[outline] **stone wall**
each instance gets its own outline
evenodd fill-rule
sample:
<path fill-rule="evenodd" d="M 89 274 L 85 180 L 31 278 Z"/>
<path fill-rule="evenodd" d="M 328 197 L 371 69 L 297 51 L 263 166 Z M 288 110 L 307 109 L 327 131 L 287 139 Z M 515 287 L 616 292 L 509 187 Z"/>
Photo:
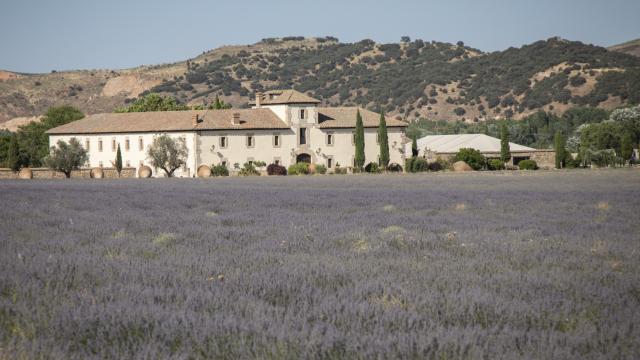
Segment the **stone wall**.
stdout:
<path fill-rule="evenodd" d="M 31 168 L 34 179 L 64 179 L 65 177 L 64 173 L 55 171 L 48 168 Z M 0 179 L 18 179 L 18 173 L 14 172 L 7 168 L 0 168 Z M 91 178 L 91 169 L 80 169 L 72 171 L 71 176 L 73 178 Z M 123 168 L 121 174 L 120 178 L 136 178 L 136 168 Z M 103 178 L 119 178 L 115 168 L 103 168 Z"/>
<path fill-rule="evenodd" d="M 512 159 L 507 165 L 513 165 L 513 157 L 527 157 L 532 160 L 536 161 L 539 168 L 546 169 L 553 169 L 555 166 L 555 150 L 542 150 L 526 151 L 511 152 Z M 451 153 L 436 153 L 431 155 L 430 161 L 435 161 L 436 158 L 439 157 L 446 160 L 451 160 L 457 154 Z M 487 158 L 500 158 L 500 153 L 481 153 Z"/>

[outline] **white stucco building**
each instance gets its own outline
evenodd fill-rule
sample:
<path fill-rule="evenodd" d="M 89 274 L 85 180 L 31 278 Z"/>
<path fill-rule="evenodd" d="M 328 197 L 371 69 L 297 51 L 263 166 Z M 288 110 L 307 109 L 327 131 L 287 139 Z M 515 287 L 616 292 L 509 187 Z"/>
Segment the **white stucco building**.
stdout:
<path fill-rule="evenodd" d="M 175 172 L 175 176 L 193 177 L 200 165 L 210 166 L 222 164 L 232 171 L 237 163 L 241 167 L 245 162 L 262 161 L 268 164 L 277 163 L 286 167 L 297 162 L 306 162 L 326 165 L 330 172 L 338 165 L 342 167 L 353 167 L 355 151 L 354 135 L 357 110 L 361 114 L 365 130 L 365 153 L 366 163 L 379 162 L 379 147 L 377 136 L 380 115 L 365 109 L 353 107 L 318 107 L 319 101 L 294 90 L 283 90 L 257 93 L 251 109 L 207 110 L 130 113 L 110 113 L 90 115 L 80 120 L 48 130 L 50 146 L 54 146 L 58 140 L 68 141 L 74 137 L 87 149 L 89 156 L 87 167 L 112 167 L 115 160 L 117 146 L 120 145 L 124 166 L 137 167 L 149 164 L 146 153 L 155 136 L 162 134 L 186 139 L 188 158 L 185 166 Z M 404 164 L 404 150 L 403 139 L 406 123 L 393 119 L 387 119 L 388 136 L 390 153 L 390 163 Z M 154 169 L 154 176 L 165 176 L 161 170 Z"/>

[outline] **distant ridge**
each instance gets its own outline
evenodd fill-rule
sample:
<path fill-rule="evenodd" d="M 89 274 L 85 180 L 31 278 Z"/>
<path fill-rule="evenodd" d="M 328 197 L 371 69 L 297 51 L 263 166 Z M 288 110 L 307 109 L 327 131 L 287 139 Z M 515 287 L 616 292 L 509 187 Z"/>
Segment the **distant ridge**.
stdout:
<path fill-rule="evenodd" d="M 226 46 L 203 52 L 194 58 L 170 64 L 148 65 L 119 70 L 100 69 L 94 70 L 56 71 L 46 74 L 18 74 L 8 71 L 1 72 L 5 80 L 0 81 L 0 129 L 7 120 L 42 115 L 49 106 L 64 104 L 75 106 L 87 114 L 110 112 L 150 92 L 173 96 L 180 102 L 192 105 L 211 103 L 217 96 L 237 108 L 248 107 L 255 92 L 276 89 L 294 89 L 321 101 L 321 106 L 358 106 L 376 111 L 383 110 L 388 116 L 409 121 L 424 118 L 438 120 L 478 122 L 490 119 L 521 118 L 541 110 L 560 114 L 575 106 L 594 106 L 609 109 L 624 105 L 640 103 L 640 58 L 627 54 L 639 41 L 622 44 L 610 51 L 601 47 L 555 37 L 515 48 L 486 53 L 460 42 L 455 44 L 404 38 L 398 43 L 380 44 L 368 39 L 352 43 L 341 43 L 334 37 L 308 38 L 294 36 L 283 38 L 268 38 L 251 45 Z"/>
<path fill-rule="evenodd" d="M 613 51 L 624 53 L 638 57 L 640 57 L 640 39 L 636 39 L 624 43 L 608 47 L 608 50 Z"/>

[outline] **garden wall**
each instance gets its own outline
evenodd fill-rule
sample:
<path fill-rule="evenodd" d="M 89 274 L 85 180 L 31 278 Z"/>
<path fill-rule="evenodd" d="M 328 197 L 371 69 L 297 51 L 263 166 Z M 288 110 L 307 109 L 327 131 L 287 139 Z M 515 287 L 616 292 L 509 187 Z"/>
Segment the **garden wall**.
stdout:
<path fill-rule="evenodd" d="M 64 173 L 55 171 L 48 168 L 31 168 L 34 179 L 61 179 L 65 178 Z M 18 173 L 8 168 L 0 168 L 0 179 L 18 179 Z M 81 169 L 72 171 L 71 176 L 73 178 L 90 178 L 91 169 Z M 136 168 L 123 168 L 121 172 L 121 178 L 136 178 Z M 115 168 L 103 168 L 103 178 L 119 178 Z"/>

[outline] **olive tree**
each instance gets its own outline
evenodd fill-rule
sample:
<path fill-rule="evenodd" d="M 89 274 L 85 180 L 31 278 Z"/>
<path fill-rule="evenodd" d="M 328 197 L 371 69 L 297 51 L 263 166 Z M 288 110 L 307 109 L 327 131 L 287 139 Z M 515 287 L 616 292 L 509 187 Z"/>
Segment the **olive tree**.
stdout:
<path fill-rule="evenodd" d="M 151 165 L 164 171 L 168 177 L 172 177 L 175 170 L 186 164 L 186 160 L 188 155 L 188 151 L 186 145 L 186 140 L 182 137 L 175 139 L 167 135 L 161 135 L 154 138 L 153 142 L 149 147 L 147 151 L 147 157 L 150 161 Z"/>
<path fill-rule="evenodd" d="M 63 172 L 67 178 L 70 178 L 72 170 L 78 169 L 88 161 L 88 156 L 86 151 L 77 139 L 73 138 L 68 143 L 61 140 L 58 141 L 56 146 L 51 147 L 49 156 L 45 160 L 46 165 L 50 168 L 57 171 Z"/>

